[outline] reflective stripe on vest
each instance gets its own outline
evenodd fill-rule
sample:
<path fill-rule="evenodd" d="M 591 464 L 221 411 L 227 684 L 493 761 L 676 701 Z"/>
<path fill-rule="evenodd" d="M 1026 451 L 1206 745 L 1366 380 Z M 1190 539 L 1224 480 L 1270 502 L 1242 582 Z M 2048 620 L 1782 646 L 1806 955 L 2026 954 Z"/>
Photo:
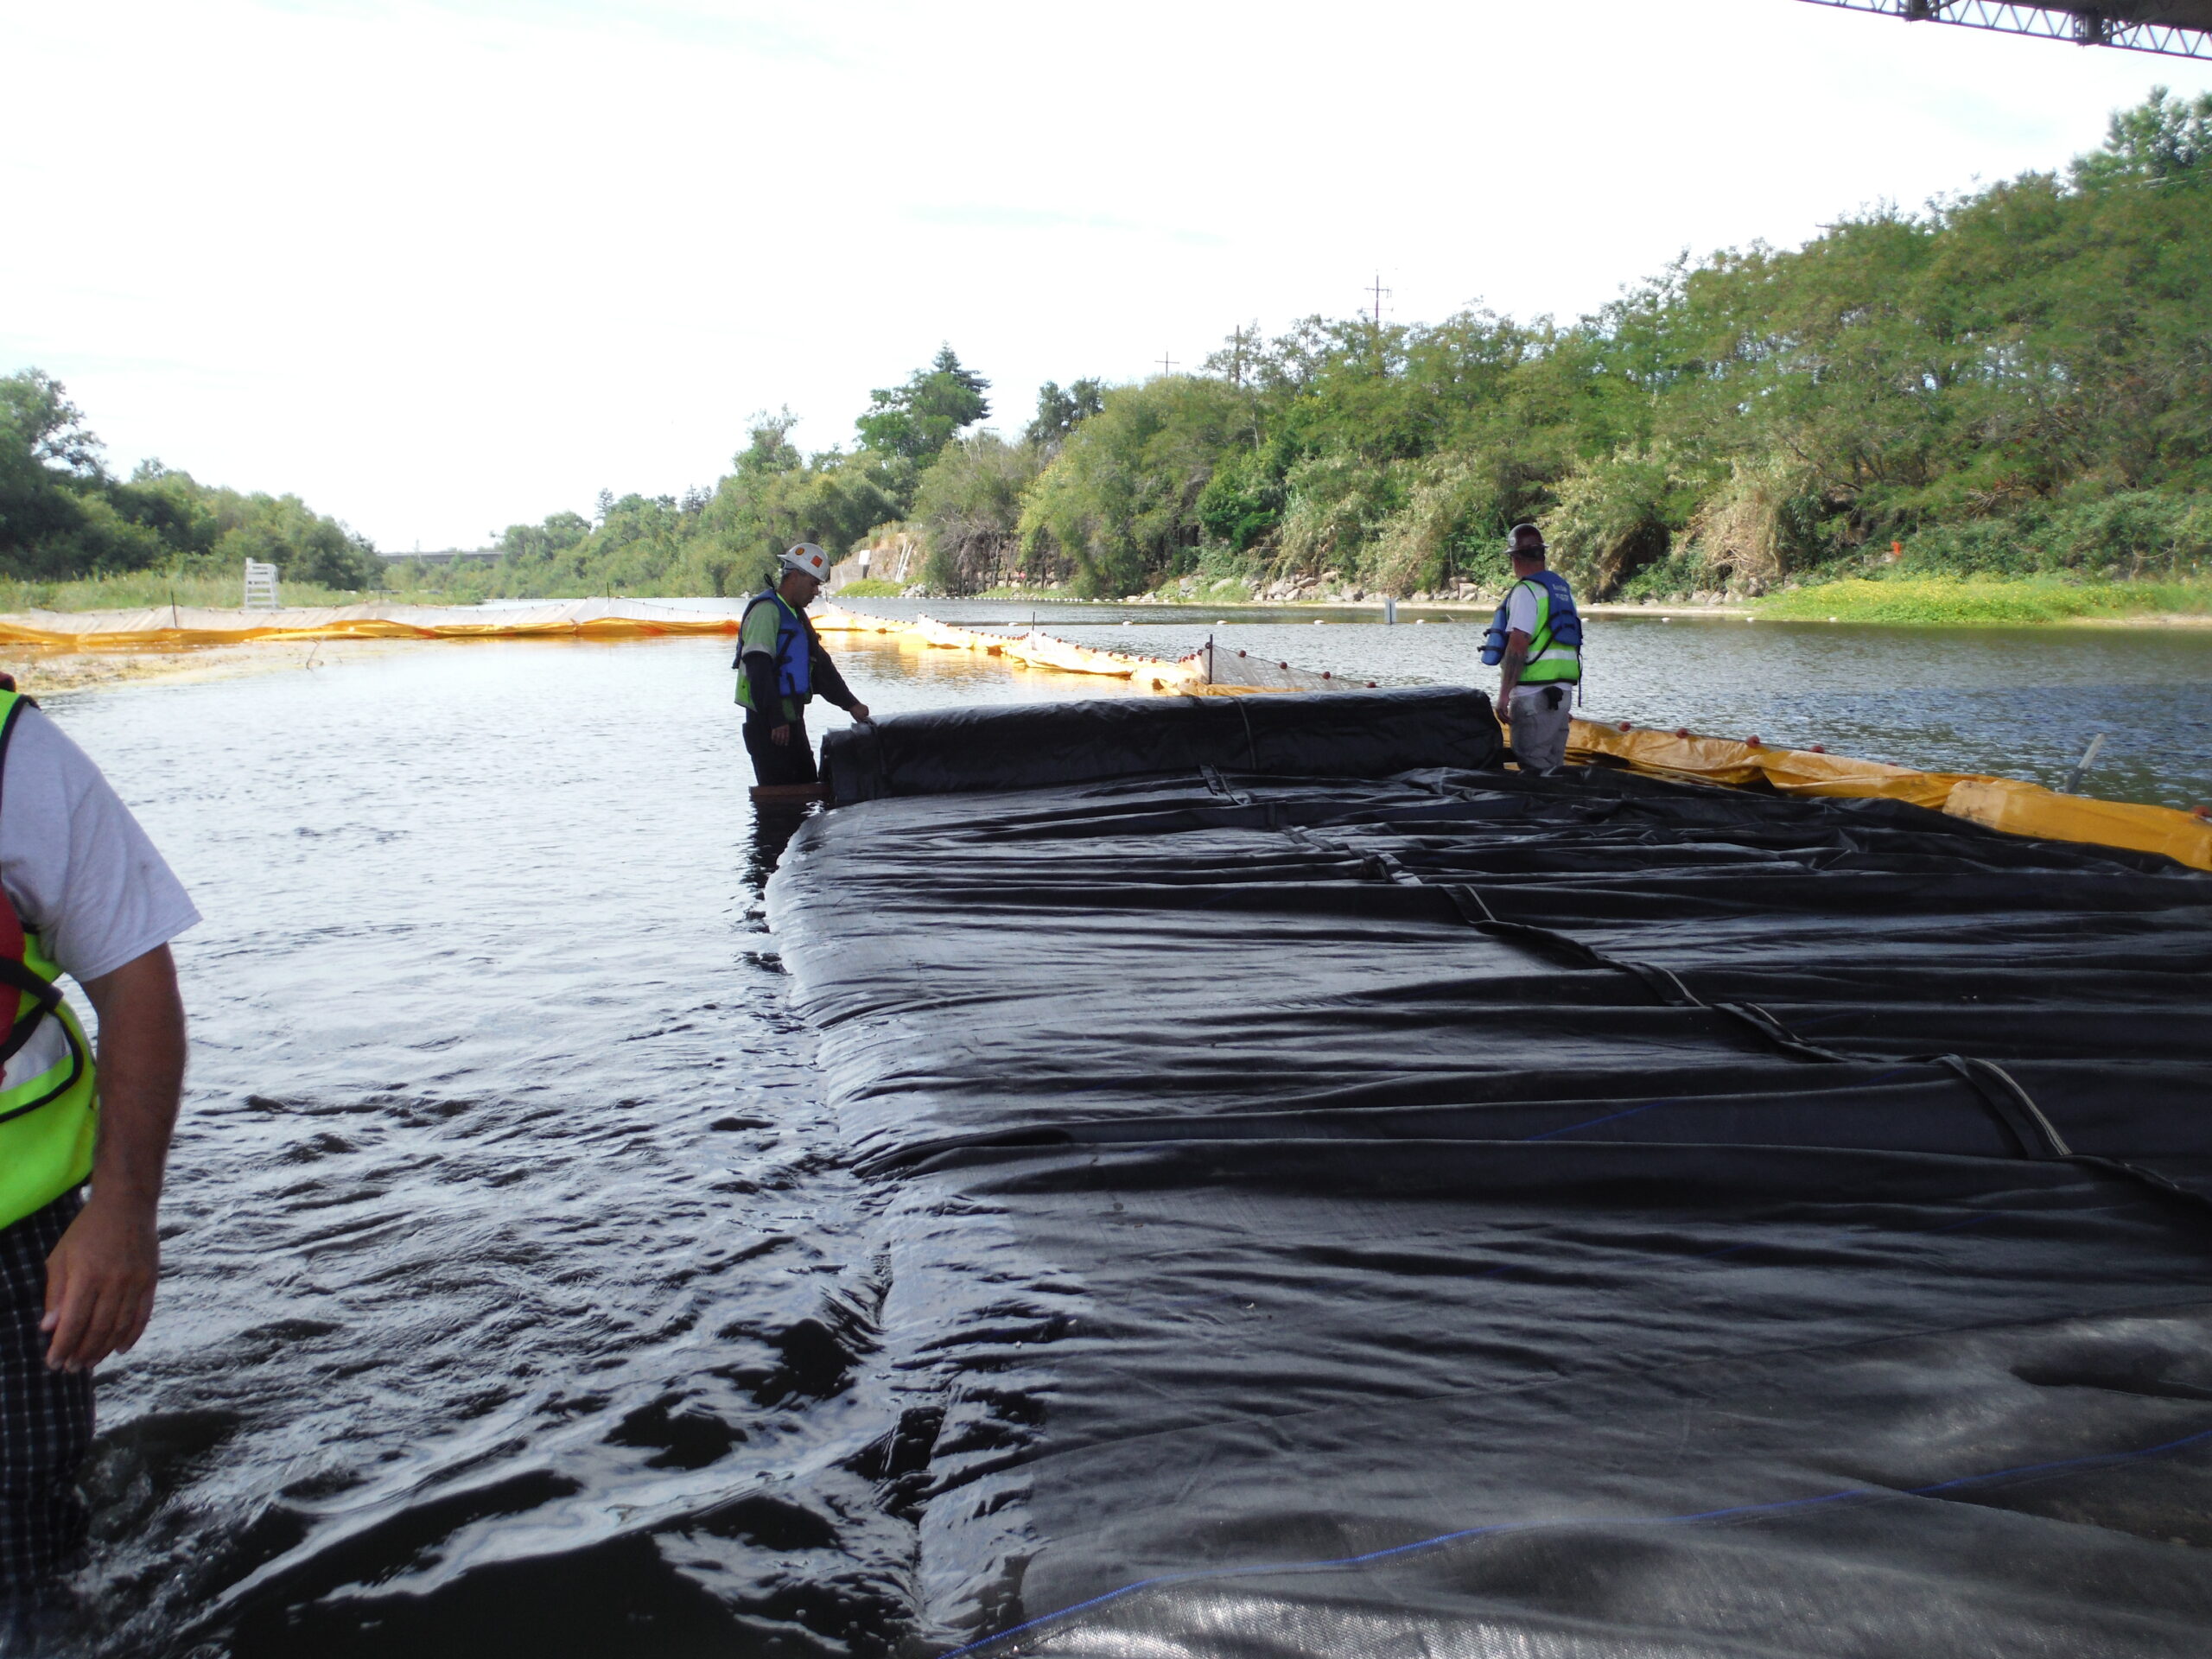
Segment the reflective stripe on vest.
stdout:
<path fill-rule="evenodd" d="M 97 1123 L 96 1081 L 90 1046 L 56 984 L 60 971 L 43 953 L 36 935 L 25 930 L 4 890 L 0 888 L 0 998 L 15 990 L 11 1020 L 0 1051 L 0 1226 L 25 1218 L 86 1181 L 91 1171 Z M 25 701 L 18 693 L 0 691 L 0 768 Z"/>
<path fill-rule="evenodd" d="M 1516 683 L 1522 685 L 1579 682 L 1580 676 L 1579 647 L 1554 638 L 1553 606 L 1556 598 L 1560 607 L 1561 620 L 1571 622 L 1579 636 L 1579 616 L 1565 580 L 1547 570 L 1521 581 L 1533 589 L 1536 599 L 1535 626 L 1531 634 L 1528 658 Z"/>
<path fill-rule="evenodd" d="M 810 640 L 802 618 L 772 588 L 754 597 L 741 618 L 740 634 L 755 607 L 764 602 L 774 603 L 778 614 L 778 632 L 775 653 L 779 696 L 804 702 L 810 697 Z M 737 691 L 738 701 L 749 709 L 752 705 L 749 678 L 741 673 Z M 744 646 L 740 645 L 741 666 Z"/>

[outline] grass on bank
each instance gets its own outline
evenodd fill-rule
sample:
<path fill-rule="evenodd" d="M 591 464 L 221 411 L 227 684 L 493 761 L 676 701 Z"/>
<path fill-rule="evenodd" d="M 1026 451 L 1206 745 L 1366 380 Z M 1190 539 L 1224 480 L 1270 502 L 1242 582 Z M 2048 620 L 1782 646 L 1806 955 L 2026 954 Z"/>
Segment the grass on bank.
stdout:
<path fill-rule="evenodd" d="M 238 575 L 169 574 L 157 569 L 45 582 L 0 577 L 0 613 L 18 613 L 35 609 L 60 612 L 124 610 L 171 605 L 238 610 L 243 603 L 243 582 Z M 303 582 L 282 582 L 279 588 L 280 602 L 287 607 L 351 605 L 366 602 L 443 604 L 454 602 L 442 594 L 340 590 Z"/>
<path fill-rule="evenodd" d="M 2021 626 L 2164 614 L 2195 615 L 2212 614 L 2212 581 L 2131 581 L 2079 584 L 2053 578 L 1968 578 L 1902 577 L 1885 579 L 1850 579 L 1790 589 L 1753 602 L 1758 614 L 1772 619 L 1937 626 Z"/>

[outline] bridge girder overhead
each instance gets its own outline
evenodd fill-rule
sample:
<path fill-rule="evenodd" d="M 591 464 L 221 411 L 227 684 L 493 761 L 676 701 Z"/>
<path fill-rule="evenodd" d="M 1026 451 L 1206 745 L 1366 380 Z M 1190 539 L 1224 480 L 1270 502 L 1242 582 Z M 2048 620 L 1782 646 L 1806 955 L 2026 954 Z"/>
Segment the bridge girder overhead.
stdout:
<path fill-rule="evenodd" d="M 2212 0 L 2113 0 L 2101 6 L 2018 3 L 2012 0 L 1810 0 L 1811 3 L 1888 15 L 1912 22 L 1932 22 L 2162 54 L 2212 60 Z"/>

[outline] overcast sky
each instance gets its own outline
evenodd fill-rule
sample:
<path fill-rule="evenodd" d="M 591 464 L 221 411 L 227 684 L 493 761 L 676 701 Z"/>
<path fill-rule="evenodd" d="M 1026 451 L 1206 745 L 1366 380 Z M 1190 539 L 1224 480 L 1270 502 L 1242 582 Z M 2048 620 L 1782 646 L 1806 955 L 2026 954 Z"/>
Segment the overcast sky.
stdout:
<path fill-rule="evenodd" d="M 1478 302 L 1515 315 L 1585 313 L 1684 250 L 1801 240 L 1840 214 L 2060 164 L 2154 86 L 2212 88 L 2212 65 L 1897 22 L 1786 0 L 1373 0 L 1364 5 L 1115 0 L 1113 4 L 619 0 L 74 0 L 0 8 L 0 67 L 12 139 L 1 162 L 0 373 L 35 365 L 64 378 L 122 472 L 149 454 L 214 483 L 298 493 L 394 550 L 482 543 L 505 524 L 590 505 L 600 488 L 675 494 L 725 472 L 751 411 L 789 404 L 807 448 L 847 442 L 869 388 L 895 383 L 944 341 L 994 382 L 995 423 L 1018 429 L 1045 378 L 1128 379 L 1199 360 L 1236 323 L 1351 313 L 1379 268 L 1387 318 L 1429 321 Z"/>

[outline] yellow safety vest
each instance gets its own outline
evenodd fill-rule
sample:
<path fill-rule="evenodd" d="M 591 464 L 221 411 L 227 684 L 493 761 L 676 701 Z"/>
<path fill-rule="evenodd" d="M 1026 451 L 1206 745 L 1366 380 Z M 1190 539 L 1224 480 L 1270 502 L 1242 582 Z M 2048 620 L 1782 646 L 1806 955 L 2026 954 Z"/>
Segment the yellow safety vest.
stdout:
<path fill-rule="evenodd" d="M 0 887 L 0 1000 L 15 988 L 12 1020 L 0 1043 L 0 1227 L 22 1220 L 83 1183 L 91 1173 L 98 1118 L 95 1071 L 91 1047 L 56 983 L 60 971 L 44 954 L 36 934 L 25 929 L 4 889 Z M 15 691 L 0 690 L 0 768 L 26 699 Z"/>
<path fill-rule="evenodd" d="M 1579 651 L 1581 636 L 1580 621 L 1566 581 L 1547 570 L 1515 584 L 1532 588 L 1536 601 L 1535 625 L 1518 684 L 1578 683 L 1581 677 Z"/>

